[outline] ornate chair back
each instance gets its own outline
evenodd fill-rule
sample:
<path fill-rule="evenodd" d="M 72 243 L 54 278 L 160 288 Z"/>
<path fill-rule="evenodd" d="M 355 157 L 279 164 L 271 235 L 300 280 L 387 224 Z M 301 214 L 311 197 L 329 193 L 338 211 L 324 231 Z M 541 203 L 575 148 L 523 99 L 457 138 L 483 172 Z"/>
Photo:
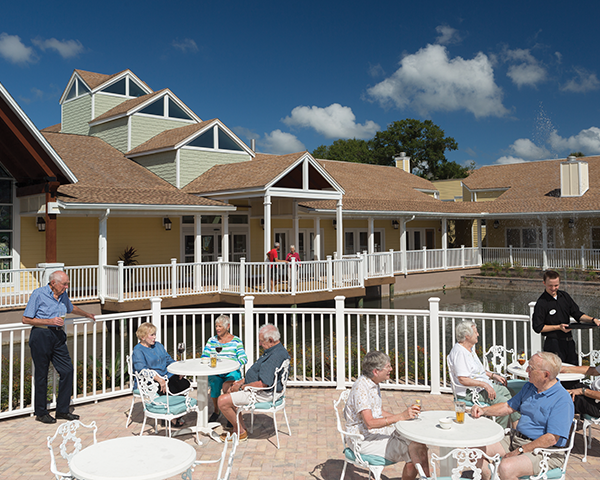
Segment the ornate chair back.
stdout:
<path fill-rule="evenodd" d="M 502 345 L 492 345 L 489 349 L 485 354 L 488 364 L 488 369 L 493 372 L 498 374 L 505 375 L 507 371 L 506 369 L 507 365 L 507 358 L 508 354 L 511 354 L 511 358 L 510 363 L 516 362 L 516 358 L 514 349 L 507 349 Z"/>
<path fill-rule="evenodd" d="M 77 420 L 73 420 L 60 425 L 52 437 L 47 436 L 47 446 L 50 452 L 51 464 L 51 471 L 55 476 L 57 480 L 61 480 L 67 478 L 72 478 L 70 472 L 62 472 L 58 470 L 56 459 L 52 445 L 58 437 L 62 438 L 59 449 L 61 457 L 65 460 L 68 465 L 73 457 L 82 449 L 82 441 L 77 435 L 77 430 L 81 427 L 90 429 L 93 441 L 93 445 L 97 443 L 96 437 L 97 427 L 95 422 L 91 422 L 88 426 Z M 68 445 L 72 443 L 71 447 Z"/>
<path fill-rule="evenodd" d="M 484 458 L 493 466 L 491 480 L 495 480 L 498 478 L 497 473 L 501 458 L 499 454 L 491 457 L 481 450 L 474 448 L 458 448 L 449 452 L 443 456 L 439 456 L 433 452 L 431 455 L 431 479 L 437 480 L 440 464 L 441 462 L 451 458 L 456 460 L 456 467 L 452 468 L 450 478 L 453 480 L 459 480 L 463 471 L 467 471 L 471 470 L 473 473 L 473 480 L 480 480 L 482 477 L 482 470 L 477 466 L 477 462 Z M 415 464 L 421 479 L 426 477 L 420 464 Z"/>

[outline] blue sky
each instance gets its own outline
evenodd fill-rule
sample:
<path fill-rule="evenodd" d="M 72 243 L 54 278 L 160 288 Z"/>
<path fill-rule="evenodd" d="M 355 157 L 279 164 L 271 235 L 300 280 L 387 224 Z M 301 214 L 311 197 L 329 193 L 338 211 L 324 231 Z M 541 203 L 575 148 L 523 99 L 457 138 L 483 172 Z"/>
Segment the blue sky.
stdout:
<path fill-rule="evenodd" d="M 109 74 L 129 68 L 155 90 L 168 87 L 204 120 L 217 117 L 248 143 L 255 137 L 260 152 L 285 153 L 312 149 L 340 138 L 369 138 L 392 122 L 407 118 L 430 119 L 458 142 L 459 150 L 448 154 L 448 158 L 463 164 L 473 160 L 479 166 L 501 163 L 566 157 L 571 151 L 600 155 L 600 69 L 598 52 L 600 4 L 596 2 L 518 1 L 489 2 L 473 1 L 305 1 L 295 4 L 280 1 L 170 2 L 145 1 L 85 3 L 66 0 L 58 3 L 22 1 L 4 4 L 0 21 L 0 80 L 39 128 L 60 122 L 59 98 L 74 68 Z"/>

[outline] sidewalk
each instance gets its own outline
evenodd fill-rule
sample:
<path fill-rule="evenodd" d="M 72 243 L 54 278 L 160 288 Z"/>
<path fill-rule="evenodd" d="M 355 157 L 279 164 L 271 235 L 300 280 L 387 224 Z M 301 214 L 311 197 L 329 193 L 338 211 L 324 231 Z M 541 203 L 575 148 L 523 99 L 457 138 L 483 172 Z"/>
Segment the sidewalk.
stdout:
<path fill-rule="evenodd" d="M 343 465 L 341 441 L 336 429 L 333 402 L 339 395 L 339 391 L 326 388 L 288 388 L 287 411 L 292 431 L 292 437 L 287 436 L 284 418 L 281 412 L 277 417 L 280 435 L 281 449 L 276 449 L 272 418 L 266 415 L 255 415 L 255 428 L 248 441 L 239 445 L 235 459 L 231 478 L 254 480 L 308 479 L 339 480 Z M 55 433 L 57 425 L 46 425 L 36 421 L 31 417 L 21 417 L 16 419 L 0 420 L 0 475 L 7 479 L 51 478 L 49 453 L 46 447 L 46 437 Z M 141 405 L 136 403 L 130 428 L 125 430 L 126 412 L 132 399 L 128 396 L 77 407 L 76 412 L 84 423 L 95 420 L 98 426 L 98 441 L 139 433 L 143 416 Z M 577 433 L 573 453 L 569 462 L 567 478 L 571 480 L 581 480 L 600 477 L 600 428 L 594 427 L 592 449 L 588 453 L 588 463 L 582 463 L 583 443 L 581 431 Z M 446 410 L 452 408 L 452 397 L 446 394 L 437 396 L 423 394 L 385 390 L 383 394 L 384 409 L 398 413 L 415 398 L 421 398 L 424 410 Z M 187 435 L 179 438 L 197 448 L 199 459 L 217 458 L 223 446 L 202 436 L 203 446 L 196 446 L 192 435 Z M 198 466 L 193 474 L 194 480 L 216 479 L 217 466 Z M 400 479 L 402 464 L 385 467 L 383 478 Z M 368 472 L 348 467 L 345 480 L 359 479 L 367 480 Z M 192 413 L 187 420 L 188 425 L 196 420 Z M 147 424 L 146 433 L 152 429 Z"/>

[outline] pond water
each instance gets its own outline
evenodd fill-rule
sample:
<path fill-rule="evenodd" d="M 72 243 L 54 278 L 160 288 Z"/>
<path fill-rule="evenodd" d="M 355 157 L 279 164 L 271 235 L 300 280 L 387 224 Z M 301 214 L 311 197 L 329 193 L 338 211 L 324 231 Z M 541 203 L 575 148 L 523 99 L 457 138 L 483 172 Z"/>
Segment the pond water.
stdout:
<path fill-rule="evenodd" d="M 440 298 L 440 310 L 449 311 L 458 311 L 513 314 L 529 314 L 529 303 L 536 301 L 543 291 L 541 287 L 539 292 L 523 291 L 513 291 L 473 289 L 461 289 L 441 290 L 429 292 L 397 296 L 392 299 L 388 298 L 378 299 L 365 299 L 364 308 L 385 308 L 428 309 L 429 298 L 434 297 Z M 600 302 L 596 296 L 575 295 L 573 298 L 583 312 L 594 317 L 600 317 Z"/>

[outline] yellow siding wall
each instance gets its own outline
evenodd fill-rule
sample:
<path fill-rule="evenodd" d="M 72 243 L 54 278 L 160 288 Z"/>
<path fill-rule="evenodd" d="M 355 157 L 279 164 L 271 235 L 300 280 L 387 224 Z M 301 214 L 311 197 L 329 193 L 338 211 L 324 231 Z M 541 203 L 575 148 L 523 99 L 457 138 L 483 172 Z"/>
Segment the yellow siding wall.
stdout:
<path fill-rule="evenodd" d="M 166 231 L 162 224 L 162 218 L 141 217 L 143 218 L 119 217 L 108 218 L 108 247 L 107 258 L 108 264 L 116 265 L 120 254 L 128 247 L 136 248 L 138 255 L 137 261 L 142 265 L 153 264 L 163 264 L 170 263 L 170 258 L 180 258 L 180 237 L 178 233 L 180 229 L 180 218 L 172 216 L 172 231 Z"/>
<path fill-rule="evenodd" d="M 463 195 L 462 180 L 460 179 L 453 179 L 451 180 L 442 180 L 432 181 L 432 182 L 439 192 L 439 200 L 453 200 L 457 197 L 461 197 Z"/>
<path fill-rule="evenodd" d="M 250 234 L 251 256 L 250 261 L 255 262 L 261 262 L 265 261 L 266 255 L 266 250 L 264 246 L 264 231 L 260 223 L 261 218 L 249 218 Z"/>
<path fill-rule="evenodd" d="M 58 216 L 57 229 L 57 261 L 68 266 L 91 265 L 98 265 L 98 246 L 99 224 L 98 218 L 92 217 L 66 217 Z"/>
<path fill-rule="evenodd" d="M 21 268 L 35 268 L 38 263 L 43 263 L 45 260 L 45 234 L 38 232 L 36 224 L 36 217 L 21 217 L 21 237 L 20 244 Z"/>

